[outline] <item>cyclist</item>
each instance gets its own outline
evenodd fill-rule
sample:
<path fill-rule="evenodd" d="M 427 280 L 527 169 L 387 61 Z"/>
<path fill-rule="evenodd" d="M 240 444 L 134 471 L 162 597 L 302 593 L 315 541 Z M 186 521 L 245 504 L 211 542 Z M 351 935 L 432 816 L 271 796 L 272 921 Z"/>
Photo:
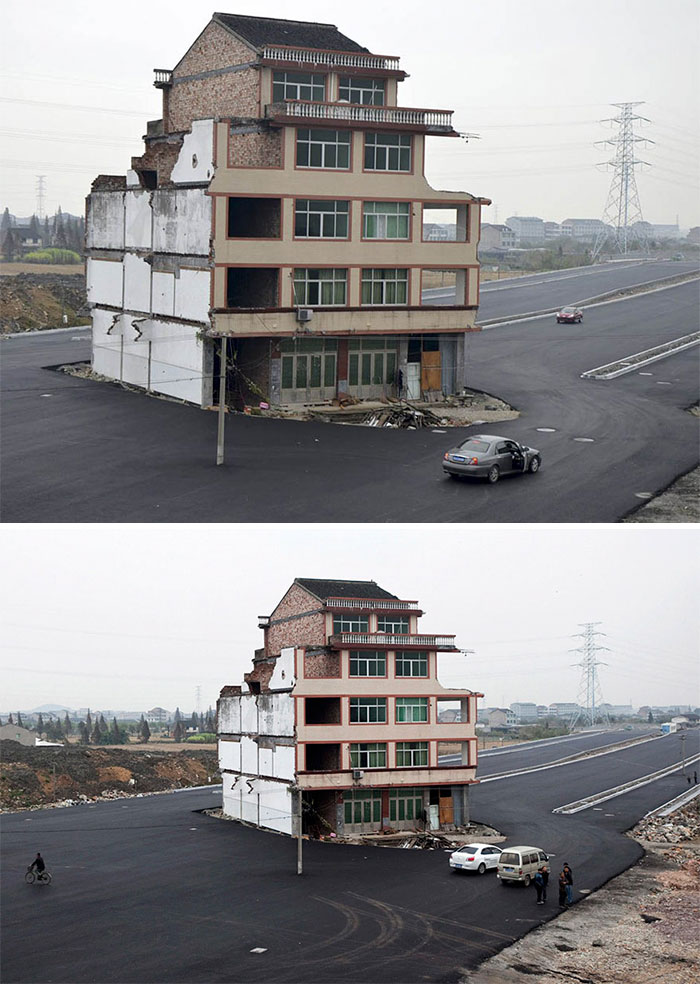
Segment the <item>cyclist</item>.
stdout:
<path fill-rule="evenodd" d="M 38 851 L 36 857 L 27 870 L 31 871 L 36 868 L 37 875 L 40 877 L 45 870 L 46 866 L 41 854 Z"/>

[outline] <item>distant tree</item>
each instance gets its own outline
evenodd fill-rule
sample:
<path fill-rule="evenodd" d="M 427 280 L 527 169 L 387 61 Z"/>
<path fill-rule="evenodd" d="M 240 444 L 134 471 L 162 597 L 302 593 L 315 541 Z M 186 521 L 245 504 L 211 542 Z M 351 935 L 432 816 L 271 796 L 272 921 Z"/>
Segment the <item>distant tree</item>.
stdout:
<path fill-rule="evenodd" d="M 110 729 L 109 734 L 110 743 L 115 744 L 125 744 L 128 740 L 126 731 L 120 728 L 116 719 L 114 716 Z"/>
<path fill-rule="evenodd" d="M 12 713 L 10 713 L 8 719 L 8 724 L 14 724 Z"/>
<path fill-rule="evenodd" d="M 109 728 L 102 713 L 100 714 L 99 721 L 99 728 L 101 735 L 108 734 Z"/>
<path fill-rule="evenodd" d="M 44 731 L 44 726 L 43 717 L 40 711 L 38 717 L 36 727 L 37 732 L 40 736 Z"/>
<path fill-rule="evenodd" d="M 175 725 L 181 723 L 182 719 L 181 713 L 180 712 L 179 707 L 176 707 L 176 708 L 173 721 Z"/>
<path fill-rule="evenodd" d="M 198 716 L 196 711 L 194 711 L 191 716 L 190 727 L 196 731 L 199 729 L 199 725 Z"/>
<path fill-rule="evenodd" d="M 141 721 L 139 727 L 139 735 L 140 739 L 143 743 L 147 743 L 150 739 L 151 735 L 150 729 L 147 721 L 142 714 Z"/>
<path fill-rule="evenodd" d="M 216 724 L 215 715 L 211 707 L 208 710 L 206 718 L 204 727 L 204 731 L 211 733 L 216 733 Z"/>
<path fill-rule="evenodd" d="M 51 239 L 51 233 L 49 219 L 47 214 L 44 220 L 42 238 L 42 244 L 46 246 L 50 245 Z"/>
<path fill-rule="evenodd" d="M 70 736 L 73 732 L 73 728 L 72 723 L 69 716 L 66 711 L 63 724 L 63 729 L 66 736 Z"/>
<path fill-rule="evenodd" d="M 93 724 L 92 720 L 89 707 L 86 715 L 85 724 L 89 735 L 92 731 Z"/>
<path fill-rule="evenodd" d="M 17 254 L 21 252 L 20 242 L 13 228 L 11 227 L 0 233 L 0 238 L 2 246 L 2 252 L 3 256 L 8 262 L 12 261 Z"/>
<path fill-rule="evenodd" d="M 92 730 L 90 734 L 90 740 L 92 744 L 100 744 L 102 735 L 99 725 L 99 721 L 100 720 L 96 719 Z"/>
<path fill-rule="evenodd" d="M 24 726 L 22 720 L 21 714 L 18 710 L 17 715 L 17 726 L 22 727 Z"/>
<path fill-rule="evenodd" d="M 36 215 L 37 214 L 33 214 L 30 220 L 29 228 L 29 232 L 32 238 L 36 240 L 40 240 L 41 236 L 41 231 L 38 219 Z"/>
<path fill-rule="evenodd" d="M 172 734 L 173 739 L 177 742 L 182 742 L 184 737 L 184 729 L 182 723 L 178 720 L 174 727 Z"/>
<path fill-rule="evenodd" d="M 6 207 L 0 221 L 0 233 L 4 234 L 7 230 L 11 228 L 13 224 L 12 217 L 9 212 L 9 208 Z"/>
<path fill-rule="evenodd" d="M 2 719 L 0 716 L 0 727 L 2 727 Z"/>
<path fill-rule="evenodd" d="M 650 708 L 647 718 L 647 722 L 650 723 L 654 723 L 654 718 L 652 712 Z"/>
<path fill-rule="evenodd" d="M 85 745 L 90 744 L 90 735 L 85 722 L 81 720 L 78 724 L 79 743 Z"/>

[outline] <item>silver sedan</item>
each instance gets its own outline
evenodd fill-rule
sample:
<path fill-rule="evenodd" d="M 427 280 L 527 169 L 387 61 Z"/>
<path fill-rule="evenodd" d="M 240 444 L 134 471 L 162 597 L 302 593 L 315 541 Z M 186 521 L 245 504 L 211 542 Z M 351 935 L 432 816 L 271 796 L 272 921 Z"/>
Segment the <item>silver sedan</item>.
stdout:
<path fill-rule="evenodd" d="M 443 471 L 453 478 L 468 476 L 484 478 L 491 483 L 497 482 L 501 475 L 529 472 L 534 473 L 538 471 L 541 465 L 541 453 L 536 449 L 528 447 L 508 438 L 491 435 L 480 434 L 471 436 L 460 445 L 445 452 L 443 459 Z"/>

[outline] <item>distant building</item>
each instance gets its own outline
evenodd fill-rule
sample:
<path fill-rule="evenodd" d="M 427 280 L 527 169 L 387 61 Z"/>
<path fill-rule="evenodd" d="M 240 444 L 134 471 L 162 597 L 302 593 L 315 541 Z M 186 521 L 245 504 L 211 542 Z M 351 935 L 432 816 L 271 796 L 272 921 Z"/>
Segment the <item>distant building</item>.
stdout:
<path fill-rule="evenodd" d="M 516 702 L 509 705 L 515 716 L 518 724 L 522 723 L 533 722 L 537 720 L 537 704 L 529 702 Z"/>
<path fill-rule="evenodd" d="M 480 246 L 480 251 L 491 249 L 508 249 L 517 246 L 517 237 L 511 228 L 507 225 L 483 223 L 481 227 Z"/>
<path fill-rule="evenodd" d="M 690 228 L 688 233 L 687 238 L 690 243 L 700 244 L 700 226 Z"/>
<path fill-rule="evenodd" d="M 35 746 L 37 737 L 36 733 L 15 724 L 5 724 L 0 727 L 0 740 L 9 740 L 27 746 Z"/>
<path fill-rule="evenodd" d="M 599 219 L 589 219 L 567 218 L 561 224 L 562 234 L 583 241 L 594 242 L 597 236 L 605 227 L 604 223 Z"/>
<path fill-rule="evenodd" d="M 167 723 L 171 716 L 169 711 L 166 710 L 161 707 L 156 707 L 146 712 L 145 719 L 150 724 L 156 724 Z"/>
<path fill-rule="evenodd" d="M 552 221 L 546 221 L 544 224 L 545 241 L 560 238 L 563 234 L 562 229 L 559 223 Z"/>
<path fill-rule="evenodd" d="M 514 726 L 518 723 L 516 715 L 510 708 L 494 708 L 489 711 L 488 723 L 491 728 L 508 727 Z"/>
<path fill-rule="evenodd" d="M 540 217 L 526 216 L 513 216 L 506 219 L 507 226 L 512 229 L 515 234 L 518 246 L 524 243 L 541 244 L 545 242 L 545 233 L 544 222 Z"/>
<path fill-rule="evenodd" d="M 549 705 L 549 715 L 561 718 L 567 718 L 580 712 L 581 708 L 577 703 L 569 702 L 556 702 Z"/>

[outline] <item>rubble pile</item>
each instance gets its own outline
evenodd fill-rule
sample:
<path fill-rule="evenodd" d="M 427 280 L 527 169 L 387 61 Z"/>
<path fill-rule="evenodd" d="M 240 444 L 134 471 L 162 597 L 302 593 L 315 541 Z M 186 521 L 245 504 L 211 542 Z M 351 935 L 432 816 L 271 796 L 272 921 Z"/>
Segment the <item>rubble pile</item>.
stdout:
<path fill-rule="evenodd" d="M 418 429 L 423 427 L 444 426 L 448 424 L 448 420 L 433 413 L 425 407 L 419 409 L 405 401 L 401 403 L 388 406 L 379 410 L 373 410 L 364 417 L 363 423 L 367 426 L 393 428 Z"/>
<path fill-rule="evenodd" d="M 658 816 L 651 816 L 644 819 L 635 827 L 632 833 L 635 838 L 646 842 L 677 844 L 690 841 L 700 841 L 700 798 L 696 798 L 693 802 L 666 817 Z"/>
<path fill-rule="evenodd" d="M 217 753 L 214 749 L 185 750 L 176 752 L 159 752 L 131 751 L 126 748 L 105 748 L 70 745 L 58 747 L 23 746 L 11 741 L 1 741 L 2 763 L 0 767 L 0 811 L 9 811 L 59 805 L 72 805 L 90 800 L 123 797 L 220 782 Z"/>

